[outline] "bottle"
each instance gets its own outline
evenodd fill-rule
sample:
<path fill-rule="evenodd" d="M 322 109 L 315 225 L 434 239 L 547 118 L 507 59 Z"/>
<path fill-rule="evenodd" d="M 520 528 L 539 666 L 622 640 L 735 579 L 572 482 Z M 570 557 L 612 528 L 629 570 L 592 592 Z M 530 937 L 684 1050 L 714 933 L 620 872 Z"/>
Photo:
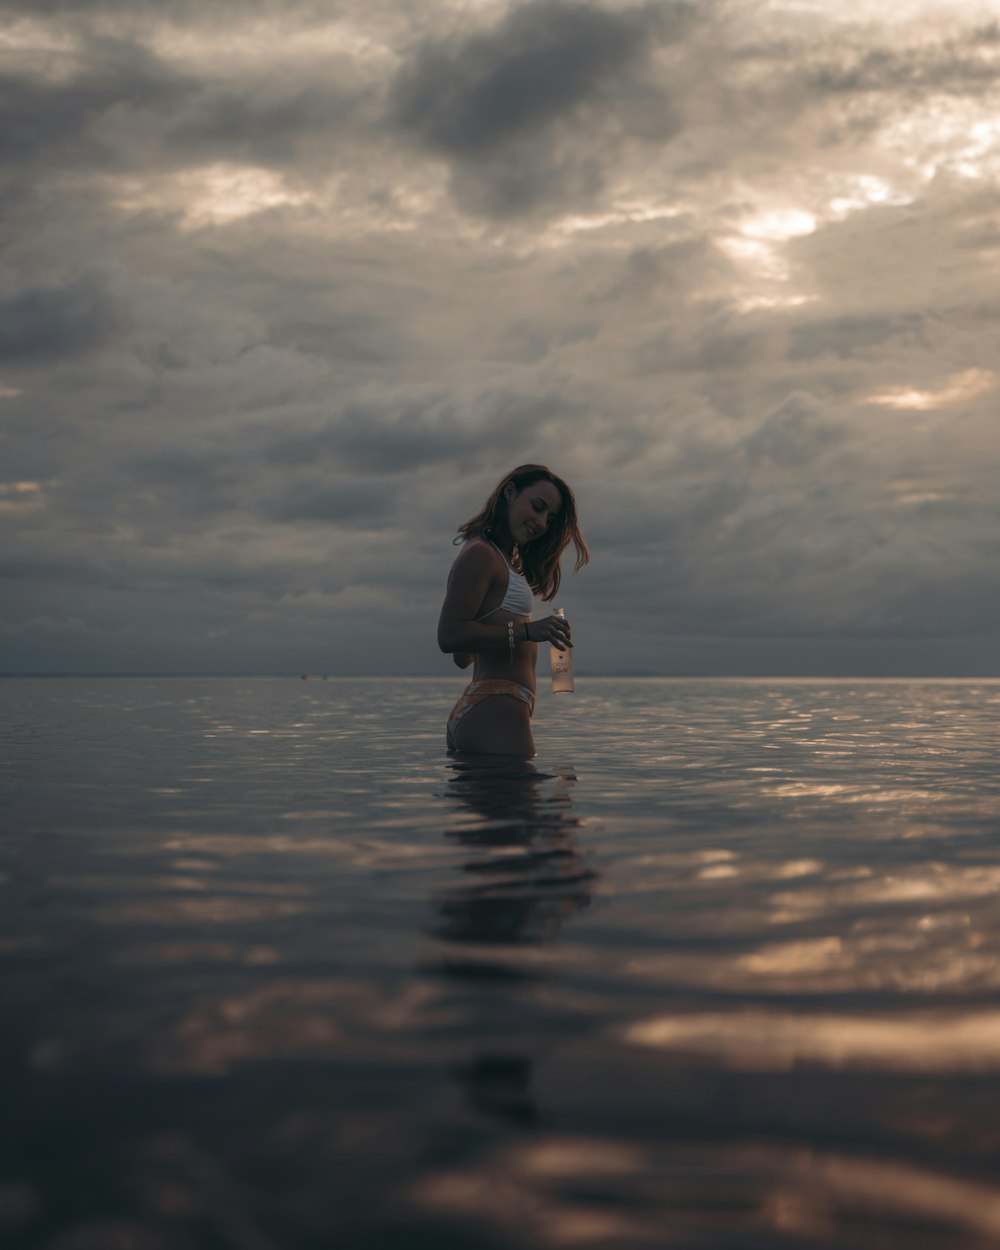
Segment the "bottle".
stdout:
<path fill-rule="evenodd" d="M 570 649 L 561 651 L 550 643 L 550 659 L 552 678 L 552 692 L 572 692 L 574 688 L 572 653 Z M 553 612 L 554 616 L 565 618 L 565 611 L 561 608 L 557 608 Z"/>

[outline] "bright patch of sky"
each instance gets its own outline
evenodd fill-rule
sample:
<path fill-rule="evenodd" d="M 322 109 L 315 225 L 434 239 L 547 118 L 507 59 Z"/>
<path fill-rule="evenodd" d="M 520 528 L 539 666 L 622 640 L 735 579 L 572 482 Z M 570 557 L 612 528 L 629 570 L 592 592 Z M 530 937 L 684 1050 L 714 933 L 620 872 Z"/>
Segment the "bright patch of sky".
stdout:
<path fill-rule="evenodd" d="M 995 390 L 1000 382 L 1000 375 L 988 369 L 971 369 L 951 376 L 938 386 L 926 388 L 903 386 L 888 388 L 869 397 L 867 403 L 897 409 L 924 411 L 957 405 Z"/>

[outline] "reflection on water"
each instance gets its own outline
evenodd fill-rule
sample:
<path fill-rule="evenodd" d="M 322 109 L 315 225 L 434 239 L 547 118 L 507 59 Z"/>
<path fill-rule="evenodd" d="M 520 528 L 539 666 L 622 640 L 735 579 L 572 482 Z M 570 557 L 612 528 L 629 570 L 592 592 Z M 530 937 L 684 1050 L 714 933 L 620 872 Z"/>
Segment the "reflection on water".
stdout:
<path fill-rule="evenodd" d="M 5 825 L 0 851 L 0 1242 L 14 1250 L 455 1247 L 829 1247 L 960 1250 L 1000 1245 L 999 1131 L 1000 1033 L 999 683 L 582 681 L 572 699 L 538 701 L 539 761 L 513 767 L 448 759 L 441 734 L 453 681 L 16 680 L 1 683 L 0 767 Z"/>
<path fill-rule="evenodd" d="M 567 917 L 589 903 L 593 876 L 578 848 L 575 835 L 579 820 L 573 816 L 570 794 L 575 778 L 571 772 L 552 779 L 529 762 L 498 765 L 455 762 L 446 795 L 463 817 L 461 826 L 449 831 L 449 836 L 474 853 L 460 865 L 465 879 L 447 890 L 437 903 L 442 919 L 434 932 L 451 942 L 506 944 L 544 941 L 556 936 Z"/>
<path fill-rule="evenodd" d="M 994 1246 L 1000 1234 L 1000 1196 L 992 1186 L 941 1175 L 925 1168 L 761 1142 L 738 1145 L 690 1143 L 681 1149 L 648 1141 L 626 1147 L 617 1139 L 573 1137 L 512 1146 L 497 1152 L 483 1168 L 436 1175 L 413 1188 L 412 1198 L 423 1207 L 474 1226 L 485 1219 L 503 1231 L 505 1244 L 665 1247 L 906 1246 Z"/>
<path fill-rule="evenodd" d="M 460 822 L 447 835 L 469 852 L 457 866 L 460 877 L 438 894 L 433 902 L 439 917 L 431 932 L 448 944 L 448 951 L 436 966 L 443 975 L 488 990 L 491 982 L 516 981 L 525 975 L 519 962 L 505 957 L 506 950 L 555 940 L 567 919 L 590 903 L 595 875 L 577 845 L 578 820 L 572 809 L 571 789 L 577 778 L 568 768 L 554 775 L 542 772 L 530 762 L 495 762 L 459 759 L 451 763 L 445 798 Z M 451 1073 L 465 1091 L 469 1104 L 479 1112 L 523 1125 L 535 1125 L 539 1113 L 532 1088 L 533 1062 L 529 1054 L 497 1051 L 497 1043 L 488 1033 L 468 1061 L 452 1065 Z"/>

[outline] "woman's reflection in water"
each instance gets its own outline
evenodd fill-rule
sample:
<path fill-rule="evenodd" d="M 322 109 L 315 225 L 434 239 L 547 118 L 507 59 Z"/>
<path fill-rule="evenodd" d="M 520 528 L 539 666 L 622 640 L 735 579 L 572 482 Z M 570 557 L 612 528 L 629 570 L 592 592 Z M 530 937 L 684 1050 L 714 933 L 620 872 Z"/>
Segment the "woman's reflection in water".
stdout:
<path fill-rule="evenodd" d="M 565 921 L 590 903 L 595 875 L 577 846 L 576 833 L 581 822 L 572 809 L 571 791 L 576 779 L 570 767 L 543 773 L 529 761 L 477 757 L 452 757 L 446 796 L 466 819 L 448 835 L 473 851 L 462 866 L 463 880 L 436 899 L 437 920 L 432 933 L 445 943 L 493 949 L 458 952 L 439 963 L 439 971 L 478 992 L 476 1020 L 468 1022 L 470 1032 L 490 1035 L 490 1049 L 451 1069 L 474 1108 L 513 1123 L 532 1124 L 537 1114 L 531 1090 L 532 1059 L 524 1053 L 525 1031 L 536 1032 L 524 993 L 546 977 L 540 965 L 519 960 L 517 950 L 555 941 Z M 503 1046 L 503 1035 L 518 1034 L 516 1053 Z M 503 1008 L 495 1028 L 488 1019 L 497 1008 Z"/>
<path fill-rule="evenodd" d="M 554 774 L 541 772 L 529 761 L 490 763 L 478 756 L 473 763 L 454 758 L 447 794 L 477 818 L 449 835 L 479 853 L 462 865 L 470 879 L 448 892 L 438 903 L 441 919 L 435 935 L 451 942 L 505 944 L 541 943 L 554 939 L 567 918 L 589 904 L 594 876 L 577 848 L 575 835 L 581 821 L 572 811 L 571 790 L 576 778 L 569 769 Z"/>

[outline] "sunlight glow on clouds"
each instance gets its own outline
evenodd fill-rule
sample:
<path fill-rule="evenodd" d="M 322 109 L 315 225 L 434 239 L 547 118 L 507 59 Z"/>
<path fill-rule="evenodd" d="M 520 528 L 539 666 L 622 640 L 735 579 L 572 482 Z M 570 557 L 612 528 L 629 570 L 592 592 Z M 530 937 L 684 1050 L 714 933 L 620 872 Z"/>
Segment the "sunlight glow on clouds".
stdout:
<path fill-rule="evenodd" d="M 954 497 L 954 492 L 946 489 L 939 489 L 930 484 L 917 481 L 898 480 L 889 484 L 893 504 L 898 507 L 914 507 L 929 503 L 935 503 Z"/>
<path fill-rule="evenodd" d="M 737 297 L 733 302 L 734 308 L 738 311 L 747 313 L 759 310 L 774 310 L 795 308 L 816 302 L 820 297 L 813 295 L 767 295 L 760 294 Z"/>
<path fill-rule="evenodd" d="M 817 229 L 817 219 L 812 213 L 797 209 L 772 209 L 756 212 L 742 219 L 739 225 L 739 234 L 720 237 L 716 245 L 732 260 L 742 264 L 754 277 L 781 283 L 791 281 L 792 268 L 777 246 L 789 240 L 807 236 Z M 754 295 L 740 299 L 742 308 L 790 306 L 807 301 L 808 296 L 788 297 L 769 295 Z"/>
<path fill-rule="evenodd" d="M 9 483 L 0 483 L 0 512 L 13 512 L 38 507 L 42 501 L 40 483 L 31 481 L 21 481 Z"/>
<path fill-rule="evenodd" d="M 772 281 L 785 282 L 791 279 L 791 267 L 776 247 L 769 242 L 755 238 L 736 235 L 718 239 L 717 245 L 729 258 L 745 265 L 750 272 L 756 276 Z"/>
<path fill-rule="evenodd" d="M 975 100 L 959 99 L 937 95 L 918 106 L 883 129 L 881 146 L 900 160 L 902 164 L 919 172 L 926 183 L 940 172 L 953 172 L 968 178 L 995 179 L 1000 172 L 1000 92 L 995 91 Z"/>
<path fill-rule="evenodd" d="M 780 242 L 787 239 L 803 237 L 814 232 L 817 226 L 817 220 L 811 213 L 796 209 L 777 209 L 758 213 L 743 220 L 740 226 L 742 234 L 751 239 Z"/>
<path fill-rule="evenodd" d="M 641 224 L 675 218 L 682 215 L 686 210 L 675 204 L 635 203 L 623 202 L 602 213 L 573 215 L 558 220 L 550 227 L 549 236 L 555 240 L 562 240 L 580 233 L 625 225 Z"/>
<path fill-rule="evenodd" d="M 914 202 L 915 195 L 894 188 L 888 180 L 874 175 L 857 175 L 847 180 L 844 189 L 829 201 L 828 209 L 834 219 L 841 220 L 854 212 L 873 207 L 896 207 L 905 206 Z"/>
<path fill-rule="evenodd" d="M 309 203 L 312 198 L 308 193 L 289 190 L 281 176 L 268 169 L 219 163 L 212 166 L 186 171 L 150 182 L 124 179 L 117 201 L 119 207 L 130 212 L 161 211 L 182 213 L 182 229 L 196 230 L 209 225 L 223 225 L 275 208 L 288 206 L 295 207 Z"/>
<path fill-rule="evenodd" d="M 996 388 L 1000 379 L 1000 374 L 984 369 L 972 369 L 951 375 L 942 386 L 935 389 L 921 389 L 904 386 L 889 388 L 869 396 L 865 402 L 889 408 L 918 410 L 923 411 L 952 406 L 965 402 Z"/>
<path fill-rule="evenodd" d="M 233 75 L 261 69 L 272 71 L 277 63 L 289 68 L 297 65 L 314 65 L 326 58 L 344 58 L 385 68 L 397 62 L 398 56 L 380 36 L 375 24 L 348 18 L 319 24 L 298 21 L 294 18 L 265 16 L 255 19 L 251 16 L 213 30 L 198 26 L 186 27 L 167 20 L 153 26 L 147 45 L 167 63 L 186 71 Z"/>
<path fill-rule="evenodd" d="M 861 22 L 875 25 L 924 21 L 931 23 L 938 19 L 978 22 L 986 21 L 996 13 L 989 0 L 898 0 L 889 11 L 876 0 L 839 0 L 836 5 L 829 4 L 828 0 L 765 0 L 764 11 L 780 15 L 809 14 L 831 23 L 853 24 Z"/>
<path fill-rule="evenodd" d="M 11 20 L 5 25 L 0 25 L 0 66 L 21 71 L 28 69 L 44 81 L 57 82 L 65 80 L 78 71 L 79 66 L 74 57 L 80 50 L 80 39 L 73 31 L 61 30 L 49 21 L 21 17 Z"/>

